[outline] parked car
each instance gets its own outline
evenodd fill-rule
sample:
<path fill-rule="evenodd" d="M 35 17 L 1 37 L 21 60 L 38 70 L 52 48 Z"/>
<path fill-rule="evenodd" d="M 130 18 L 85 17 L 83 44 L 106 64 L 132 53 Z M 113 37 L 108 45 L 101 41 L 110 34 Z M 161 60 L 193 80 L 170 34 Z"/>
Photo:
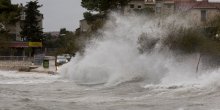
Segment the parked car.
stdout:
<path fill-rule="evenodd" d="M 62 54 L 69 62 L 71 58 L 70 54 Z"/>
<path fill-rule="evenodd" d="M 68 62 L 68 60 L 65 56 L 61 55 L 57 56 L 56 62 L 56 66 L 59 66 L 64 64 Z"/>

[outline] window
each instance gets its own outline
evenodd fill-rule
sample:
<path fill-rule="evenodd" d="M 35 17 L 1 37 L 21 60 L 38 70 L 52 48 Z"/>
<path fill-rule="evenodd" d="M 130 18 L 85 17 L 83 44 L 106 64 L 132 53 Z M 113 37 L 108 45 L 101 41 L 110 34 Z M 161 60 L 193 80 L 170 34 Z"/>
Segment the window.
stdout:
<path fill-rule="evenodd" d="M 141 8 L 143 7 L 140 5 L 138 5 L 139 10 Z"/>
<path fill-rule="evenodd" d="M 207 11 L 205 10 L 201 10 L 201 21 L 206 22 L 207 18 Z"/>
<path fill-rule="evenodd" d="M 134 4 L 130 4 L 130 8 L 134 8 Z"/>

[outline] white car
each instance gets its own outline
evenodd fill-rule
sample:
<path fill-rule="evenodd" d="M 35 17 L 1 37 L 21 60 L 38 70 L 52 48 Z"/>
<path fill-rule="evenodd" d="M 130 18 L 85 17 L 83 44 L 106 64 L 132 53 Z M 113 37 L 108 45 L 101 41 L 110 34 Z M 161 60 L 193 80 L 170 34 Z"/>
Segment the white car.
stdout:
<path fill-rule="evenodd" d="M 56 66 L 59 66 L 64 64 L 68 62 L 67 58 L 64 56 L 57 56 L 56 62 Z"/>

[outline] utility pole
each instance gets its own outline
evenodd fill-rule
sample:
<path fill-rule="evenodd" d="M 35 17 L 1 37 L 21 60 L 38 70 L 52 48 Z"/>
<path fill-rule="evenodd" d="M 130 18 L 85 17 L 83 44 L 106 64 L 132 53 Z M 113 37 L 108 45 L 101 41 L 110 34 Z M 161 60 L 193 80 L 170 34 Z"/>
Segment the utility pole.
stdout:
<path fill-rule="evenodd" d="M 196 73 L 198 73 L 200 61 L 201 59 L 201 54 L 199 54 L 199 58 L 196 69 Z"/>

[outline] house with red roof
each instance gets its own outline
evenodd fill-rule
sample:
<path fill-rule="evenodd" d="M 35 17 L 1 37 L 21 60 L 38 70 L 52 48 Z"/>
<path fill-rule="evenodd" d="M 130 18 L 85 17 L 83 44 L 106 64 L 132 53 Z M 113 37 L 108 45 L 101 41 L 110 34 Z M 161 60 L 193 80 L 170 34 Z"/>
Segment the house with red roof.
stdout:
<path fill-rule="evenodd" d="M 208 0 L 202 0 L 204 1 L 199 1 L 191 3 L 187 5 L 186 4 L 182 5 L 180 4 L 182 3 L 176 3 L 176 7 L 179 9 L 175 11 L 178 12 L 182 12 L 184 14 L 185 12 L 186 16 L 188 16 L 195 25 L 201 26 L 205 26 L 209 25 L 208 23 L 215 18 L 215 17 L 220 15 L 220 3 L 209 2 Z M 188 6 L 187 8 L 184 6 Z"/>
<path fill-rule="evenodd" d="M 152 8 L 154 11 L 156 15 L 165 15 L 176 14 L 180 14 L 184 15 L 194 23 L 194 25 L 199 25 L 199 26 L 203 25 L 207 25 L 207 23 L 217 16 L 220 15 L 220 1 L 219 3 L 215 2 L 211 2 L 208 0 L 196 1 L 198 0 L 132 0 L 126 8 L 125 12 L 130 13 L 128 12 L 132 12 L 132 10 L 140 10 L 146 8 Z"/>

